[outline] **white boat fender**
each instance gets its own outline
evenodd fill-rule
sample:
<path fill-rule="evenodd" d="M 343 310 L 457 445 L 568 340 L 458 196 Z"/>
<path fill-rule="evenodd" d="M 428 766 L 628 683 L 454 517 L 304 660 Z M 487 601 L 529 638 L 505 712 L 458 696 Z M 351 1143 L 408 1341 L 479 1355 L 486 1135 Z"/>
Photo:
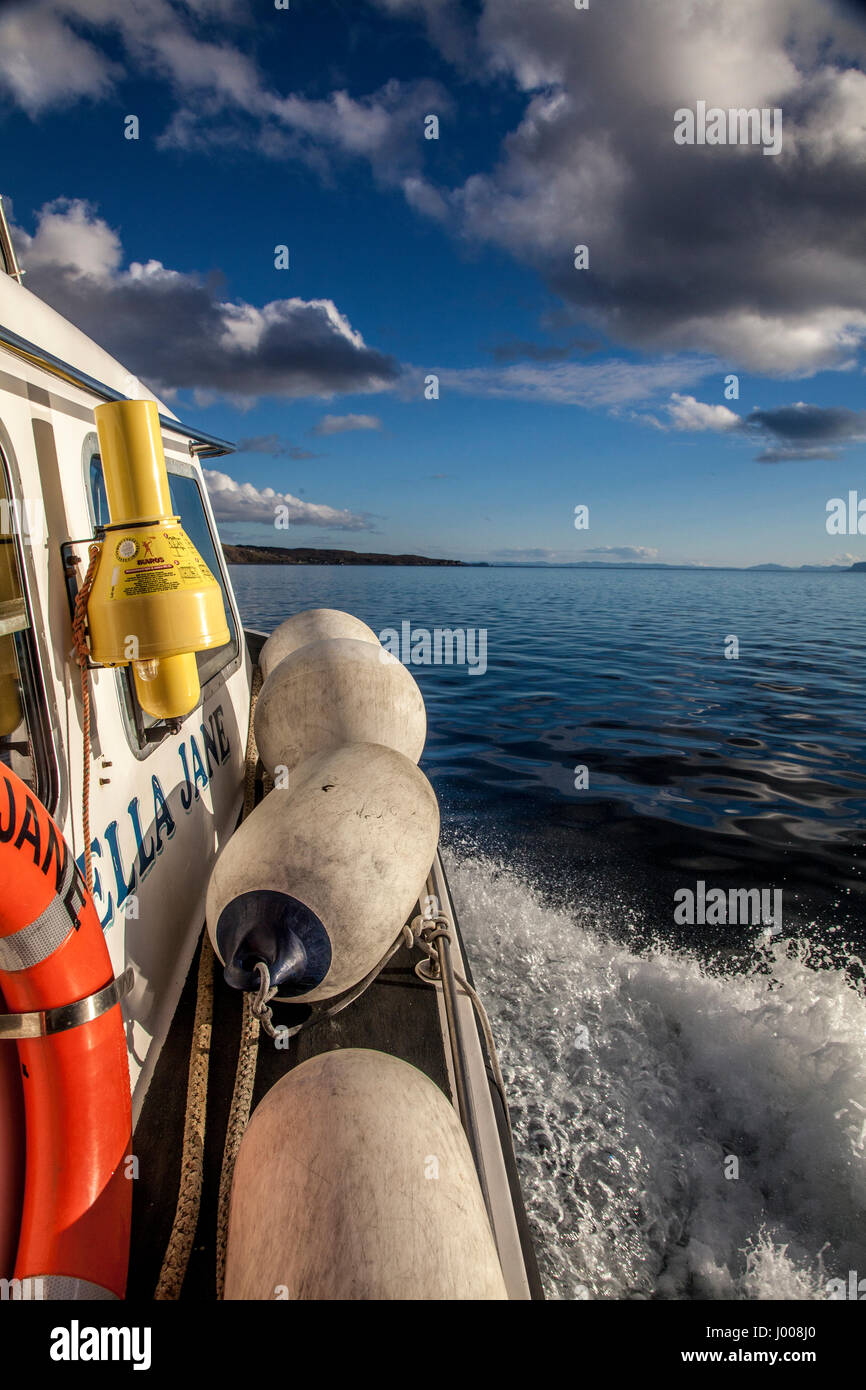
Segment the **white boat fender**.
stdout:
<path fill-rule="evenodd" d="M 281 1078 L 256 1108 L 242 1141 L 233 1177 L 226 1261 L 225 1299 L 233 1300 L 504 1300 L 507 1294 L 470 1149 L 453 1107 L 431 1079 L 403 1060 L 369 1049 L 339 1049 L 312 1057 Z"/>
<path fill-rule="evenodd" d="M 313 753 L 355 742 L 378 743 L 395 749 L 417 764 L 426 740 L 426 713 L 420 689 L 408 669 L 382 647 L 352 638 L 331 638 L 308 644 L 285 657 L 269 674 L 260 691 L 254 715 L 256 743 L 264 766 L 274 778 L 279 767 L 289 773 Z"/>
<path fill-rule="evenodd" d="M 394 941 L 423 890 L 438 844 L 439 812 L 435 794 L 423 773 L 405 755 L 379 744 L 357 743 L 312 756 L 295 771 L 290 792 L 275 788 L 241 824 L 216 861 L 208 890 L 206 911 L 209 934 L 229 985 L 246 991 L 257 988 L 256 962 L 264 961 L 281 1000 L 303 998 L 303 1003 L 332 998 L 359 983 L 377 964 Z"/>
<path fill-rule="evenodd" d="M 310 643 L 329 638 L 349 637 L 379 646 L 379 640 L 373 630 L 356 617 L 341 610 L 321 608 L 306 610 L 293 615 L 278 626 L 270 635 L 260 651 L 259 663 L 264 679 L 287 656 L 296 650 Z"/>

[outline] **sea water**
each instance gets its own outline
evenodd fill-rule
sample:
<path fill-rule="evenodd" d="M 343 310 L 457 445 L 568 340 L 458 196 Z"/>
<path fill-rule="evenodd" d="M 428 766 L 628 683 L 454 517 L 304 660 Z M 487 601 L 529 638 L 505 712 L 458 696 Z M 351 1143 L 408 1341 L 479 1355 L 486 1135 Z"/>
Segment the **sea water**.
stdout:
<path fill-rule="evenodd" d="M 485 632 L 485 671 L 445 660 L 411 663 L 427 703 L 430 736 L 422 763 L 441 800 L 446 862 L 473 969 L 492 1018 L 508 1090 L 518 1159 L 547 1295 L 554 1298 L 825 1299 L 834 1279 L 866 1278 L 866 1018 L 863 981 L 866 790 L 862 628 L 866 575 L 757 572 L 300 566 L 232 568 L 244 624 L 268 631 L 292 612 L 319 605 L 348 609 L 374 628 Z M 711 891 L 725 898 L 756 888 L 784 904 L 779 922 L 675 920 L 677 893 Z"/>

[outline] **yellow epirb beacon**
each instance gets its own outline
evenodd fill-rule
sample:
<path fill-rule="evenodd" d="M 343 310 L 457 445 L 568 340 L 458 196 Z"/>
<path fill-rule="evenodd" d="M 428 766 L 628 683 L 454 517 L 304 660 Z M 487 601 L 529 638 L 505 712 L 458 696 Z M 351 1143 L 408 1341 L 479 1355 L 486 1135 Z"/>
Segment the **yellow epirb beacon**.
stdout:
<path fill-rule="evenodd" d="M 153 400 L 132 400 L 99 405 L 95 413 L 110 519 L 107 525 L 87 607 L 92 661 L 102 666 L 132 665 L 136 692 L 142 708 L 157 719 L 177 718 L 193 710 L 201 695 L 195 653 L 226 644 L 229 639 L 221 588 L 172 511 L 158 411 Z"/>

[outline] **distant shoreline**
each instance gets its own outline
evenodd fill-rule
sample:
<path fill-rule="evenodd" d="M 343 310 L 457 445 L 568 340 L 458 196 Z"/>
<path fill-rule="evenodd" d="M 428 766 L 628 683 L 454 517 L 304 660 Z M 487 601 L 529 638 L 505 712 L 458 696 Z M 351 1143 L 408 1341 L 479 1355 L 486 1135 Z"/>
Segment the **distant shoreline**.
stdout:
<path fill-rule="evenodd" d="M 409 554 L 395 555 L 338 550 L 307 548 L 290 548 L 224 544 L 223 549 L 227 563 L 234 564 L 283 565 L 298 564 L 341 565 L 388 565 L 464 567 L 464 562 L 459 560 L 435 558 Z"/>
<path fill-rule="evenodd" d="M 400 555 L 344 550 L 236 545 L 225 543 L 223 549 L 227 563 L 241 565 L 365 565 L 459 567 L 466 568 L 634 570 L 664 570 L 690 572 L 839 573 L 866 572 L 866 561 L 856 562 L 849 567 L 836 565 L 820 566 L 816 565 L 784 566 L 771 563 L 748 566 L 676 565 L 659 562 L 627 561 L 592 561 L 554 562 L 465 561 L 406 554 Z"/>

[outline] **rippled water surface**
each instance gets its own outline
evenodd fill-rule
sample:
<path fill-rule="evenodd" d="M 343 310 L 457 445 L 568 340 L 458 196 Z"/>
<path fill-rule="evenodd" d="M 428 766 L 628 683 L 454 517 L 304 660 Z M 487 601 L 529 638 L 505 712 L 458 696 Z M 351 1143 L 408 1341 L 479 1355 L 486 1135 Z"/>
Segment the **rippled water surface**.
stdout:
<path fill-rule="evenodd" d="M 429 737 L 422 764 L 437 789 L 458 909 L 500 1041 L 527 1195 L 548 1293 L 557 1297 L 823 1298 L 827 1278 L 865 1268 L 866 1057 L 862 983 L 866 790 L 862 622 L 866 574 L 235 566 L 232 574 L 244 622 L 267 630 L 303 607 L 347 608 L 375 628 L 486 629 L 487 671 L 476 675 L 453 665 L 412 666 L 428 707 Z M 762 887 L 782 890 L 781 931 L 746 925 L 688 926 L 674 923 L 673 893 L 700 880 L 723 889 Z M 726 1155 L 738 1158 L 738 1177 L 725 1176 Z"/>

